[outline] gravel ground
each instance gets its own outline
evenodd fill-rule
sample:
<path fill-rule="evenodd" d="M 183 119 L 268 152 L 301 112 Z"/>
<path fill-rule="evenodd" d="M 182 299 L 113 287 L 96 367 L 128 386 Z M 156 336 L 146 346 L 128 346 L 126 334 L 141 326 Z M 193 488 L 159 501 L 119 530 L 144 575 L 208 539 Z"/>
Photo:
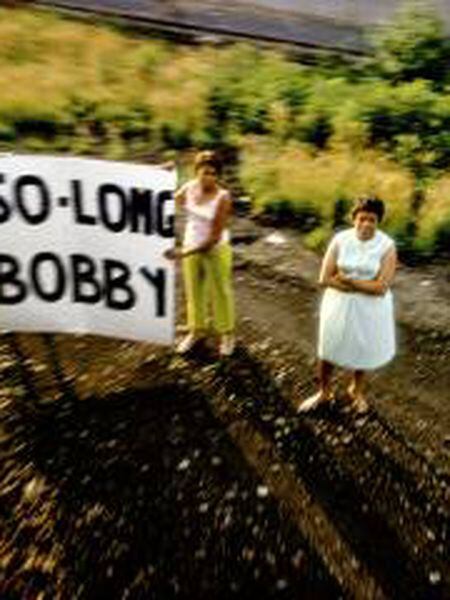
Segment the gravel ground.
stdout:
<path fill-rule="evenodd" d="M 219 361 L 211 342 L 183 360 L 164 348 L 89 336 L 4 334 L 0 339 L 0 586 L 2 599 L 93 598 L 241 598 L 253 594 L 260 598 L 450 598 L 448 538 L 450 505 L 448 387 L 449 331 L 422 307 L 414 318 L 399 296 L 400 355 L 372 380 L 371 411 L 364 419 L 350 412 L 341 393 L 335 406 L 313 416 L 297 417 L 294 407 L 314 387 L 314 353 L 318 297 L 314 282 L 316 258 L 300 248 L 295 235 L 287 245 L 263 241 L 272 231 L 241 220 L 236 223 L 236 286 L 239 315 L 239 347 L 231 360 Z M 435 303 L 446 288 L 443 266 L 413 273 L 420 282 L 435 277 L 441 283 Z M 431 293 L 430 286 L 419 286 L 416 294 Z M 408 270 L 401 274 L 408 289 Z"/>

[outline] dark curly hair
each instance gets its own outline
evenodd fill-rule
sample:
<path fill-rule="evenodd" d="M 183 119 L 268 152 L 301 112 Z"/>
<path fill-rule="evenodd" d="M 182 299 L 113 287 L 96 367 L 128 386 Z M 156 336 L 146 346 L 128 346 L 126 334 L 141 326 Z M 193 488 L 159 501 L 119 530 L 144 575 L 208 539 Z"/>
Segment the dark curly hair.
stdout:
<path fill-rule="evenodd" d="M 378 218 L 378 222 L 381 222 L 384 216 L 385 212 L 385 206 L 383 201 L 375 197 L 363 197 L 356 200 L 353 206 L 351 213 L 352 219 L 354 219 L 358 213 L 363 211 L 375 214 Z"/>

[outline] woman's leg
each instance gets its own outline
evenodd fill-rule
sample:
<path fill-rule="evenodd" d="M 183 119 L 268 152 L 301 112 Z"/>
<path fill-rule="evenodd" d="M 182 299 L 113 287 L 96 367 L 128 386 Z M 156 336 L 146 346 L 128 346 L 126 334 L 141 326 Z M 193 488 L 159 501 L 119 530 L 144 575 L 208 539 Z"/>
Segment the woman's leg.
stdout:
<path fill-rule="evenodd" d="M 333 372 L 334 368 L 333 364 L 324 360 L 319 360 L 318 367 L 319 390 L 323 400 L 329 400 L 332 395 L 331 382 Z"/>
<path fill-rule="evenodd" d="M 199 336 L 204 335 L 206 328 L 207 294 L 207 274 L 204 265 L 203 257 L 199 255 L 195 254 L 184 258 L 182 263 L 186 301 L 187 324 L 189 332 Z"/>
<path fill-rule="evenodd" d="M 362 370 L 356 370 L 352 372 L 352 379 L 347 391 L 354 404 L 358 411 L 367 411 L 368 407 L 365 395 L 365 372 Z"/>
<path fill-rule="evenodd" d="M 319 391 L 314 394 L 301 403 L 298 408 L 298 412 L 307 412 L 315 409 L 322 405 L 329 403 L 334 397 L 331 386 L 331 381 L 334 368 L 333 364 L 327 361 L 320 359 L 318 365 Z"/>
<path fill-rule="evenodd" d="M 235 327 L 235 316 L 234 297 L 232 281 L 232 249 L 229 244 L 223 243 L 212 249 L 208 254 L 206 259 L 212 304 L 213 329 L 220 335 L 229 334 L 233 334 Z"/>

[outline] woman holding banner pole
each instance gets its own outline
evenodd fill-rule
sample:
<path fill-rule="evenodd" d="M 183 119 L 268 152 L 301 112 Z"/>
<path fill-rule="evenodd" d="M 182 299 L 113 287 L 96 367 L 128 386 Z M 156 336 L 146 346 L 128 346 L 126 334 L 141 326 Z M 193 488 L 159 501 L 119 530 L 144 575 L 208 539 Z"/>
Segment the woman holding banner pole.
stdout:
<path fill-rule="evenodd" d="M 235 327 L 234 297 L 232 285 L 232 253 L 228 224 L 232 207 L 230 193 L 220 185 L 218 179 L 221 172 L 221 164 L 214 152 L 204 151 L 197 155 L 195 161 L 196 177 L 182 186 L 175 194 L 176 204 L 185 210 L 187 218 L 182 248 L 171 249 L 165 254 L 168 259 L 182 259 L 186 301 L 188 333 L 177 347 L 177 353 L 184 354 L 189 352 L 199 340 L 206 336 L 208 328 L 208 307 L 212 308 L 211 321 L 213 329 L 220 339 L 219 352 L 221 356 L 228 356 L 233 353 L 235 345 L 234 331 Z"/>

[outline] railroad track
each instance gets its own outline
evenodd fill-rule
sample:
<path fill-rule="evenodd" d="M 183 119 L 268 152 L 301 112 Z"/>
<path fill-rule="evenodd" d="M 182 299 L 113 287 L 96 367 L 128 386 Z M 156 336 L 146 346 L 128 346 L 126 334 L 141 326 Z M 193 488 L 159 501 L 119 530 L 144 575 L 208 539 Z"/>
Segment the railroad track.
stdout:
<path fill-rule="evenodd" d="M 149 1 L 125 2 L 121 0 L 98 0 L 90 3 L 85 0 L 36 0 L 33 4 L 44 8 L 55 9 L 88 18 L 93 16 L 116 20 L 128 25 L 192 41 L 219 43 L 241 40 L 267 45 L 284 46 L 299 54 L 310 56 L 325 54 L 336 54 L 351 58 L 363 57 L 369 53 L 369 47 L 364 38 L 362 29 L 357 26 L 334 22 L 330 19 L 245 6 L 240 4 L 222 6 L 205 4 L 203 11 L 200 4 Z"/>

